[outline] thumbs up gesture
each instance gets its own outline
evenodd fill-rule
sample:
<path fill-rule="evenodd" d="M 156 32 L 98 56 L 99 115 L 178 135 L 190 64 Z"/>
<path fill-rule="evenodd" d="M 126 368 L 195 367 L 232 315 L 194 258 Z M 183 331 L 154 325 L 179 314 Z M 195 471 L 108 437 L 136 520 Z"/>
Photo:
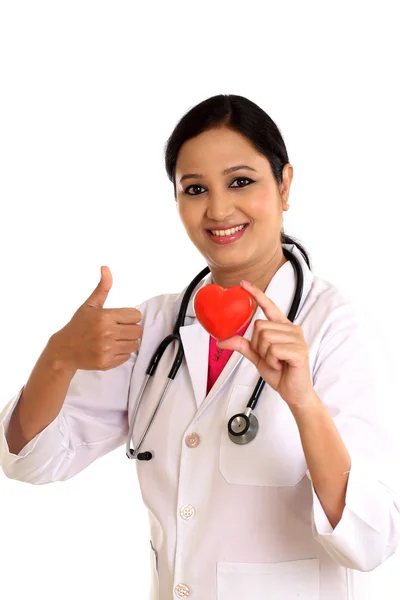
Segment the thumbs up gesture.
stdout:
<path fill-rule="evenodd" d="M 104 266 L 101 269 L 101 280 L 93 292 L 74 314 L 72 318 L 66 326 L 52 336 L 52 347 L 56 357 L 64 364 L 73 370 L 109 370 L 126 362 L 139 346 L 139 341 L 143 332 L 142 327 L 138 324 L 142 318 L 141 312 L 134 308 L 107 309 L 103 307 L 113 283 L 111 272 L 108 267 Z"/>

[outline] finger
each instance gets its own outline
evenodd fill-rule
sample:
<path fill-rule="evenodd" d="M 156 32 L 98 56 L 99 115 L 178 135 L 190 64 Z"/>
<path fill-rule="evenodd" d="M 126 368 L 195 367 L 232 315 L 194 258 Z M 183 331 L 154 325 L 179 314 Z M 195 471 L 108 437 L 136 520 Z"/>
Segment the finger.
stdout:
<path fill-rule="evenodd" d="M 119 308 L 117 309 L 113 308 L 108 309 L 102 309 L 106 312 L 110 314 L 113 321 L 118 324 L 131 324 L 131 325 L 139 323 L 142 319 L 142 314 L 138 309 L 134 308 Z"/>
<path fill-rule="evenodd" d="M 264 313 L 267 318 L 272 321 L 284 323 L 291 323 L 287 318 L 280 310 L 273 301 L 266 296 L 260 289 L 248 282 L 244 280 L 241 283 L 242 287 L 251 294 Z"/>
<path fill-rule="evenodd" d="M 283 368 L 285 363 L 277 358 L 273 353 L 272 350 L 273 346 L 271 345 L 270 344 L 265 357 L 264 360 L 267 366 L 272 369 L 276 371 L 282 371 Z"/>
<path fill-rule="evenodd" d="M 114 355 L 116 355 L 136 352 L 138 350 L 140 343 L 137 339 L 133 341 L 120 341 L 116 342 L 115 348 L 114 351 Z"/>
<path fill-rule="evenodd" d="M 303 347 L 293 343 L 285 344 L 274 344 L 270 347 L 266 358 L 267 362 L 271 359 L 271 364 L 276 364 L 277 360 L 286 362 L 294 367 L 298 367 L 303 365 L 306 358 L 305 353 L 304 355 Z"/>
<path fill-rule="evenodd" d="M 251 348 L 261 356 L 259 357 L 265 358 L 267 354 L 268 350 L 271 345 L 280 344 L 287 344 L 294 343 L 293 335 L 285 331 L 275 331 L 266 329 L 260 330 L 256 339 L 251 341 Z"/>
<path fill-rule="evenodd" d="M 276 334 L 282 334 L 282 342 L 287 341 L 287 342 L 300 343 L 305 342 L 304 333 L 302 327 L 294 324 L 289 320 L 285 323 L 271 321 L 267 319 L 257 319 L 254 323 L 253 333 L 257 330 L 258 335 L 263 332 L 267 332 L 273 336 Z M 270 337 L 278 342 L 279 342 L 278 337 Z"/>
<path fill-rule="evenodd" d="M 253 364 L 257 366 L 260 360 L 260 356 L 255 352 L 251 348 L 249 340 L 246 339 L 240 336 L 234 336 L 229 339 L 217 342 L 218 347 L 222 349 L 226 349 L 230 350 L 237 351 L 250 360 Z"/>
<path fill-rule="evenodd" d="M 133 341 L 141 338 L 143 333 L 143 329 L 140 325 L 122 324 L 118 324 L 113 327 L 112 331 L 113 337 L 116 341 Z"/>
<path fill-rule="evenodd" d="M 284 322 L 286 323 L 273 321 L 260 317 L 262 318 L 254 320 L 254 328 L 258 327 L 261 329 L 266 328 L 275 331 L 279 331 L 290 332 L 298 327 L 297 325 L 293 325 L 290 321 Z"/>
<path fill-rule="evenodd" d="M 265 328 L 264 324 L 268 324 L 271 323 L 267 320 L 257 320 L 254 322 L 254 326 L 250 342 L 250 346 L 252 350 L 260 355 L 259 350 L 261 347 L 263 352 L 262 356 L 265 357 L 267 351 L 270 344 L 270 342 L 264 332 Z"/>
<path fill-rule="evenodd" d="M 297 333 L 297 328 L 296 330 L 290 322 L 288 325 L 280 323 L 274 323 L 270 321 L 260 320 L 256 320 L 253 335 L 250 344 L 252 350 L 259 355 L 261 359 L 265 360 L 270 367 L 279 371 L 283 369 L 283 364 L 274 351 L 275 346 L 294 345 L 299 348 Z"/>

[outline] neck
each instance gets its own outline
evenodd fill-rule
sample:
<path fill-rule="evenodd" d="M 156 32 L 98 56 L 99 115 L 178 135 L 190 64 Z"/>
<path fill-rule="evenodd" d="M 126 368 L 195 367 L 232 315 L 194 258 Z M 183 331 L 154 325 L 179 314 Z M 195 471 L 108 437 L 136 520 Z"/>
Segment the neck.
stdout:
<path fill-rule="evenodd" d="M 245 280 L 249 281 L 264 292 L 274 275 L 287 260 L 283 253 L 282 246 L 279 244 L 278 248 L 272 256 L 267 257 L 266 261 L 250 267 L 246 265 L 241 269 L 236 269 L 228 270 L 215 267 L 210 267 L 213 283 L 217 284 L 224 288 L 240 285 L 241 280 Z"/>

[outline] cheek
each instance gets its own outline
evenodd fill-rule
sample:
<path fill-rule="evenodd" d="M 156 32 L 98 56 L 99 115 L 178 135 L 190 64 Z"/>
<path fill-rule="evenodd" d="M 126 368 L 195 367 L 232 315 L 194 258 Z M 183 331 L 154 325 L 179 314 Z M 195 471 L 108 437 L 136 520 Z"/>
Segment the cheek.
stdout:
<path fill-rule="evenodd" d="M 270 191 L 262 190 L 253 196 L 249 201 L 247 205 L 247 212 L 249 216 L 255 219 L 261 219 L 270 216 L 274 213 L 274 208 L 276 203 L 276 199 Z"/>
<path fill-rule="evenodd" d="M 198 227 L 198 219 L 199 221 L 198 211 L 195 206 L 189 204 L 185 202 L 180 202 L 182 203 L 178 203 L 178 212 L 181 220 L 185 228 L 188 230 Z"/>

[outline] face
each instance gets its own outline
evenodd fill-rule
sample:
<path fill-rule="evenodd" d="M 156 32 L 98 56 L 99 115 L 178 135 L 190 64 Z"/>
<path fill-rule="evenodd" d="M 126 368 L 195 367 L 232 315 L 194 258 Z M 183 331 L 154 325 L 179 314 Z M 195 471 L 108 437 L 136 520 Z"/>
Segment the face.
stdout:
<path fill-rule="evenodd" d="M 178 157 L 175 176 L 177 205 L 180 217 L 190 239 L 204 257 L 211 269 L 230 269 L 252 267 L 268 261 L 279 250 L 282 222 L 282 212 L 289 209 L 288 199 L 293 170 L 289 163 L 284 166 L 282 184 L 277 185 L 267 158 L 258 152 L 244 136 L 226 127 L 206 131 L 188 141 L 181 147 Z"/>

